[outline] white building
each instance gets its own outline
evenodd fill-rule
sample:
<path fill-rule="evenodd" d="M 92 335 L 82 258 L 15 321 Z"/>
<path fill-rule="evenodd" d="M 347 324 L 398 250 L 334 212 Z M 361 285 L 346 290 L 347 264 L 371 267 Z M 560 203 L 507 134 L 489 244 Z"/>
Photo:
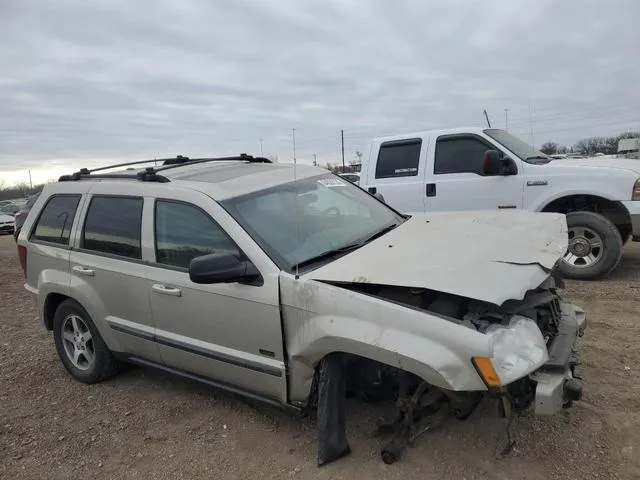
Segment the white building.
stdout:
<path fill-rule="evenodd" d="M 619 140 L 617 152 L 618 156 L 623 156 L 629 158 L 640 158 L 640 138 L 631 138 L 629 139 L 623 139 Z"/>

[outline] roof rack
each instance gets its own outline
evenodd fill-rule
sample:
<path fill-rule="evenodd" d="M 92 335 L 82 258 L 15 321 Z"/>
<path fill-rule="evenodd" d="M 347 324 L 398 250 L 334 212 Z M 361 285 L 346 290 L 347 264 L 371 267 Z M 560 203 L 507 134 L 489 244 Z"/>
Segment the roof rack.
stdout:
<path fill-rule="evenodd" d="M 219 161 L 241 161 L 251 163 L 273 163 L 269 159 L 262 157 L 255 157 L 243 153 L 237 156 L 204 158 L 199 158 L 191 159 L 185 156 L 179 155 L 173 158 L 158 159 L 135 161 L 122 163 L 91 169 L 83 168 L 73 174 L 60 176 L 58 182 L 71 181 L 76 181 L 86 179 L 135 179 L 140 181 L 165 183 L 171 181 L 166 177 L 158 174 L 158 172 L 189 165 Z M 107 173 L 95 174 L 93 173 L 110 169 L 148 163 L 152 162 L 162 162 L 162 166 L 158 167 L 148 167 L 141 171 L 128 173 Z"/>

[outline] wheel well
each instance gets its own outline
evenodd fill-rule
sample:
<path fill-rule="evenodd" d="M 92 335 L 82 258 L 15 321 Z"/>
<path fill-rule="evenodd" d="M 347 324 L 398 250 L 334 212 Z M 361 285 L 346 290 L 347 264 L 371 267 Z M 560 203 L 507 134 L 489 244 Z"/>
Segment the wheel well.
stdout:
<path fill-rule="evenodd" d="M 64 295 L 55 293 L 50 293 L 45 300 L 44 309 L 44 324 L 48 330 L 53 330 L 53 320 L 57 309 L 60 304 L 69 297 Z"/>
<path fill-rule="evenodd" d="M 577 211 L 588 211 L 601 214 L 615 224 L 618 229 L 630 227 L 631 222 L 629 214 L 627 210 L 621 202 L 617 201 L 613 201 L 594 195 L 574 195 L 570 196 L 562 197 L 551 202 L 540 211 L 545 212 L 556 212 L 565 214 Z"/>

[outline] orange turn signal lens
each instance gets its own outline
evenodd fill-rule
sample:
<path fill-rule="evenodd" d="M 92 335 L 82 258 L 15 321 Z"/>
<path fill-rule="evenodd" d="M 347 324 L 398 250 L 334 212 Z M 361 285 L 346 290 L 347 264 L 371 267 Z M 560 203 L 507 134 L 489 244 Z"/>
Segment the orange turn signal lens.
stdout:
<path fill-rule="evenodd" d="M 502 383 L 496 371 L 490 358 L 486 357 L 473 357 L 472 362 L 478 373 L 488 388 L 502 387 Z"/>

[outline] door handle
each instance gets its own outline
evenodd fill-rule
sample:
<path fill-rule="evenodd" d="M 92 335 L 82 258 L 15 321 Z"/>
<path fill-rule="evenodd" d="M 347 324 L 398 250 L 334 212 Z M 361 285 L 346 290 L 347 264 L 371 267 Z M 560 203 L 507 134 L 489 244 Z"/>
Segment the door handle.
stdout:
<path fill-rule="evenodd" d="M 80 265 L 76 265 L 72 267 L 72 270 L 77 273 L 80 274 L 88 276 L 94 276 L 95 273 L 94 270 L 88 268 Z"/>
<path fill-rule="evenodd" d="M 434 183 L 427 183 L 426 186 L 426 196 L 429 197 L 435 197 L 436 195 L 436 184 Z"/>
<path fill-rule="evenodd" d="M 172 287 L 168 287 L 164 285 L 160 284 L 155 284 L 152 286 L 152 290 L 158 293 L 166 295 L 180 297 L 181 295 L 181 290 L 177 288 Z"/>

